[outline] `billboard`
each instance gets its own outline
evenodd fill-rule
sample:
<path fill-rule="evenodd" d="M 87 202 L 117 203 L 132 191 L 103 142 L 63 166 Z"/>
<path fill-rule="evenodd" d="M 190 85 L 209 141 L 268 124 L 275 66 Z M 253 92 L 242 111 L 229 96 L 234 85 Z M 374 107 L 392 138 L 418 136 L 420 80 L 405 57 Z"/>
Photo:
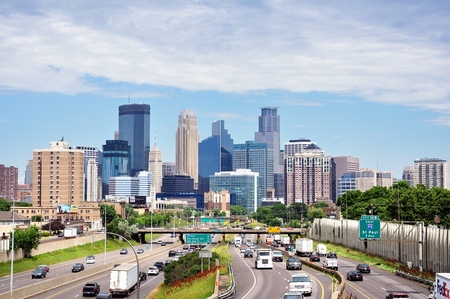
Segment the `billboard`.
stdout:
<path fill-rule="evenodd" d="M 130 197 L 129 199 L 129 203 L 133 205 L 145 205 L 146 203 L 146 196 L 133 196 L 135 197 Z"/>
<path fill-rule="evenodd" d="M 69 204 L 57 204 L 57 213 L 60 214 L 70 213 L 71 211 L 71 205 Z"/>

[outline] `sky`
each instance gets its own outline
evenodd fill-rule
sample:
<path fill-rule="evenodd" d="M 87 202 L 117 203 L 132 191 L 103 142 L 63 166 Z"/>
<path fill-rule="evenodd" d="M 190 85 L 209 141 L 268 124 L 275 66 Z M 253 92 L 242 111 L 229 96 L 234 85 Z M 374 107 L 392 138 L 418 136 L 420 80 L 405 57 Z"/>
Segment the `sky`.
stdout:
<path fill-rule="evenodd" d="M 278 107 L 281 127 L 281 145 L 292 139 L 307 138 L 316 143 L 327 156 L 352 156 L 360 159 L 360 167 L 393 172 L 395 178 L 401 178 L 404 166 L 413 166 L 414 159 L 427 157 L 450 160 L 450 1 L 390 1 L 303 1 L 285 0 L 255 1 L 211 0 L 123 1 L 119 0 L 37 1 L 4 0 L 0 5 L 0 164 L 19 168 L 19 183 L 23 182 L 27 160 L 32 159 L 34 149 L 49 149 L 49 143 L 63 138 L 72 146 L 92 146 L 100 149 L 106 140 L 111 140 L 118 129 L 118 106 L 128 103 L 148 103 L 151 107 L 151 147 L 156 142 L 165 162 L 175 162 L 175 133 L 180 112 L 184 109 L 193 110 L 197 117 L 201 141 L 211 136 L 211 123 L 222 118 L 235 144 L 254 139 L 262 106 Z"/>

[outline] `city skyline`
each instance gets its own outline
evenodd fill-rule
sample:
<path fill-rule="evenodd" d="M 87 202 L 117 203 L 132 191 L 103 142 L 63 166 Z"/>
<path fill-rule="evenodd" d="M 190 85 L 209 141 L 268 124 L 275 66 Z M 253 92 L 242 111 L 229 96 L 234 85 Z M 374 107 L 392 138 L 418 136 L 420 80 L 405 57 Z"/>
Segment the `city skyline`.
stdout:
<path fill-rule="evenodd" d="M 392 172 L 400 180 L 404 166 L 413 166 L 415 159 L 430 158 L 450 160 L 449 40 L 448 35 L 450 5 L 446 0 L 427 3 L 416 1 L 376 1 L 369 4 L 350 1 L 279 2 L 267 1 L 253 3 L 239 1 L 154 3 L 117 1 L 113 5 L 101 0 L 94 5 L 79 1 L 69 7 L 56 3 L 37 2 L 22 4 L 9 0 L 3 3 L 0 21 L 2 29 L 0 56 L 0 134 L 2 141 L 0 165 L 19 167 L 19 181 L 23 181 L 26 163 L 32 158 L 33 150 L 49 148 L 49 143 L 63 138 L 72 146 L 100 147 L 118 131 L 117 109 L 121 104 L 144 103 L 151 105 L 150 140 L 157 136 L 157 143 L 165 162 L 175 162 L 174 137 L 180 110 L 193 110 L 197 117 L 201 141 L 210 135 L 210 126 L 214 121 L 223 120 L 235 144 L 241 144 L 254 139 L 262 106 L 277 107 L 280 118 L 280 147 L 290 140 L 306 138 L 317 144 L 329 156 L 350 156 L 360 158 L 360 167 Z"/>

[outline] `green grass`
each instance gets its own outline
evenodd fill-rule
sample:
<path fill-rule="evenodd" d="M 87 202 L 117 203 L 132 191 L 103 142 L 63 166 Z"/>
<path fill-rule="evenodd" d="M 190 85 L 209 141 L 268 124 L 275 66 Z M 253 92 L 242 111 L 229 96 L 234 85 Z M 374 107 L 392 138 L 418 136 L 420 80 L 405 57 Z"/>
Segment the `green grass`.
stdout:
<path fill-rule="evenodd" d="M 69 261 L 75 259 L 97 254 L 103 253 L 105 249 L 104 244 L 104 240 L 99 241 L 82 245 L 54 251 L 34 256 L 33 257 L 14 260 L 14 273 L 17 273 L 34 269 L 40 265 L 51 265 Z M 111 240 L 107 238 L 106 247 L 107 252 L 130 246 L 127 242 L 116 239 Z M 0 277 L 12 274 L 11 273 L 11 262 L 0 263 Z M 136 245 L 140 245 L 133 240 L 129 240 L 131 244 Z M 157 238 L 160 234 L 153 234 L 153 238 Z"/>

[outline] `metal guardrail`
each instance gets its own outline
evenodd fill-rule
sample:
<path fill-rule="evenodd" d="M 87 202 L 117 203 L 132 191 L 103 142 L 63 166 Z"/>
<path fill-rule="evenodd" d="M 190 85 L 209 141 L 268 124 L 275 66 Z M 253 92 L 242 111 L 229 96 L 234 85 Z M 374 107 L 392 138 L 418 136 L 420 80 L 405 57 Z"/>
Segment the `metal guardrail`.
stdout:
<path fill-rule="evenodd" d="M 218 298 L 221 299 L 229 299 L 234 297 L 235 292 L 236 288 L 233 270 L 231 264 L 229 266 L 229 270 L 230 280 L 231 282 L 229 286 L 225 291 L 218 295 Z"/>
<path fill-rule="evenodd" d="M 404 278 L 415 281 L 425 284 L 430 285 L 432 286 L 434 282 L 429 280 L 417 277 L 409 274 L 402 271 L 396 270 L 395 274 L 398 276 L 404 277 Z"/>

